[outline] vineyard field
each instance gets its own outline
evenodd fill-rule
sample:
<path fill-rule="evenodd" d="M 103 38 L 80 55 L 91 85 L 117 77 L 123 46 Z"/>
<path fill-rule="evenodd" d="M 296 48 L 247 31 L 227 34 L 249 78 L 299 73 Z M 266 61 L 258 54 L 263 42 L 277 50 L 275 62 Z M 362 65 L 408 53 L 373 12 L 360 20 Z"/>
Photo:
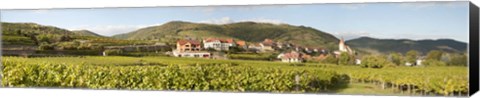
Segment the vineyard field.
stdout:
<path fill-rule="evenodd" d="M 223 60 L 192 58 L 160 57 L 135 57 L 113 56 L 104 57 L 102 56 L 83 56 L 81 57 L 40 57 L 36 58 L 6 57 L 2 57 L 2 85 L 5 87 L 49 87 L 72 88 L 111 89 L 152 90 L 202 91 L 252 92 L 302 93 L 327 93 L 325 92 L 341 93 L 342 89 L 348 89 L 348 84 L 370 84 L 387 91 L 391 91 L 400 94 L 415 95 L 467 96 L 468 91 L 468 72 L 466 67 L 454 66 L 444 66 L 430 67 L 426 66 L 414 67 L 408 67 L 402 66 L 377 69 L 371 68 L 364 68 L 352 65 L 337 65 L 317 63 L 308 63 L 296 64 L 266 61 L 236 60 Z M 382 94 L 382 92 L 374 93 L 367 94 Z"/>

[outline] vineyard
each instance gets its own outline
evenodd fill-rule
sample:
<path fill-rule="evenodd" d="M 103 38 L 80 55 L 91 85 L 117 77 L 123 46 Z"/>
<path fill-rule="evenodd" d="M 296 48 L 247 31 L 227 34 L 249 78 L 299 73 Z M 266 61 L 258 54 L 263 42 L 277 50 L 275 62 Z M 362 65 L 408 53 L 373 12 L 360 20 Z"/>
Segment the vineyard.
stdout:
<path fill-rule="evenodd" d="M 368 68 L 362 68 L 358 66 L 346 66 L 314 63 L 294 64 L 275 62 L 240 60 L 220 60 L 189 58 L 159 57 L 108 57 L 89 56 L 85 57 L 48 57 L 36 58 L 2 57 L 3 71 L 2 85 L 6 87 L 50 87 L 73 88 L 114 89 L 155 90 L 203 91 L 253 92 L 305 93 L 312 93 L 335 92 L 345 88 L 348 83 L 364 83 L 377 85 L 383 89 L 391 89 L 399 93 L 410 95 L 431 95 L 454 96 L 466 96 L 468 92 L 468 77 L 467 68 L 458 66 L 428 67 L 394 67 L 378 69 Z"/>

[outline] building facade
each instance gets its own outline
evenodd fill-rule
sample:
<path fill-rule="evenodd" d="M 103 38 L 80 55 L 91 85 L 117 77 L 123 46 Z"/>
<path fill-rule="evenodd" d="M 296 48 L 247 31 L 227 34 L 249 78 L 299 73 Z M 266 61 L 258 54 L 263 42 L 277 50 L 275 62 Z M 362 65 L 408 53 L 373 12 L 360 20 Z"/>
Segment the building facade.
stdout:
<path fill-rule="evenodd" d="M 209 38 L 204 40 L 203 39 L 203 44 L 205 49 L 207 49 L 211 48 L 218 51 L 222 51 L 223 50 L 228 51 L 230 47 L 232 47 L 236 46 L 236 44 L 233 39 L 219 39 L 213 38 Z"/>
<path fill-rule="evenodd" d="M 180 40 L 178 41 L 177 42 L 177 48 L 174 52 L 173 50 L 173 55 L 177 57 L 190 57 L 205 58 L 209 58 L 211 57 L 211 53 L 203 51 L 202 52 L 202 47 L 200 42 L 193 40 Z"/>

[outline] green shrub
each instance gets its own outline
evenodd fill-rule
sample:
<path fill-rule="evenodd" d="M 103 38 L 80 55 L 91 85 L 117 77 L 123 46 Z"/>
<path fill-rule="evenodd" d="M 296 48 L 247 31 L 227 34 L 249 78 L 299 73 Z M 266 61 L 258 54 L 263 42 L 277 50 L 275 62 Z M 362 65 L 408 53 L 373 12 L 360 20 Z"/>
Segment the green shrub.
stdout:
<path fill-rule="evenodd" d="M 426 60 L 422 62 L 423 64 L 421 65 L 430 66 L 446 66 L 447 64 L 445 62 L 437 60 L 429 59 L 427 60 Z"/>
<path fill-rule="evenodd" d="M 335 58 L 336 57 L 332 55 L 328 55 L 325 59 L 321 60 L 322 63 L 335 64 L 337 64 L 338 60 L 339 59 Z"/>
<path fill-rule="evenodd" d="M 385 57 L 381 56 L 371 55 L 369 55 L 362 58 L 362 63 L 360 65 L 361 67 L 368 68 L 381 68 L 391 66 L 395 65 L 394 64 L 386 60 Z"/>
<path fill-rule="evenodd" d="M 107 55 L 120 55 L 124 52 L 122 50 L 116 49 L 112 49 L 110 50 L 106 50 L 103 52 Z"/>

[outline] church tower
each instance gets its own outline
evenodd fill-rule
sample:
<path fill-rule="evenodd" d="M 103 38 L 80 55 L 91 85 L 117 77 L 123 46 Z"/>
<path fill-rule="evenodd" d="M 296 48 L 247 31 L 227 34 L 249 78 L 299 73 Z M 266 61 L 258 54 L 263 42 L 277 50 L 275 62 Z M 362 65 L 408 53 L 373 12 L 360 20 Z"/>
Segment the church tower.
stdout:
<path fill-rule="evenodd" d="M 342 37 L 339 43 L 339 51 L 342 52 L 347 52 L 348 50 L 346 48 L 345 41 L 344 43 L 344 38 Z"/>

